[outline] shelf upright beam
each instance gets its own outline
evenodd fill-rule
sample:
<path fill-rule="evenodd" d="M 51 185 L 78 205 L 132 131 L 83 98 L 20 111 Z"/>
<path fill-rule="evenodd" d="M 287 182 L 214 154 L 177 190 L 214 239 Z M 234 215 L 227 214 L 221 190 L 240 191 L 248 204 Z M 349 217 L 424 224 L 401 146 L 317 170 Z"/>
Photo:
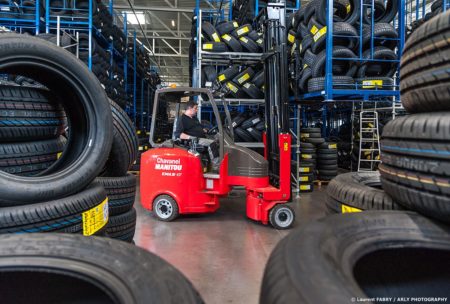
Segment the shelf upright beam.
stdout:
<path fill-rule="evenodd" d="M 38 0 L 36 1 L 35 2 L 35 35 L 38 35 L 40 31 L 40 4 L 42 0 Z"/>
<path fill-rule="evenodd" d="M 50 9 L 49 1 L 51 0 L 45 0 L 45 29 L 46 33 L 49 33 L 50 13 Z"/>
<path fill-rule="evenodd" d="M 141 105 L 140 118 L 141 116 L 140 122 L 140 126 L 141 130 L 144 129 L 144 83 L 145 79 L 143 77 L 141 80 Z"/>
<path fill-rule="evenodd" d="M 136 32 L 134 29 L 133 50 L 133 64 L 134 68 L 133 83 L 133 121 L 135 124 L 136 126 L 136 94 L 137 90 L 136 86 L 137 80 L 137 72 L 136 47 Z"/>
<path fill-rule="evenodd" d="M 92 47 L 93 39 L 92 41 L 93 19 L 93 5 L 92 1 L 94 0 L 89 0 L 89 8 L 88 21 L 89 39 L 89 48 L 88 63 L 88 67 L 91 72 L 92 70 Z"/>
<path fill-rule="evenodd" d="M 124 77 L 125 91 L 126 99 L 128 99 L 128 33 L 127 18 L 127 14 L 125 11 L 123 14 L 124 22 L 124 26 L 125 42 L 126 50 L 125 48 L 124 61 Z"/>

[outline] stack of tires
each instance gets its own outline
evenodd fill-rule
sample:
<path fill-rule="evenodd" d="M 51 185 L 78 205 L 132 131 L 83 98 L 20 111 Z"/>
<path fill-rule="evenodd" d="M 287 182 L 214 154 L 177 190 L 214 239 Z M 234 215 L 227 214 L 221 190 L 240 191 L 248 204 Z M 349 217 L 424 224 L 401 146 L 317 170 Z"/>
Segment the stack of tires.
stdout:
<path fill-rule="evenodd" d="M 3 34 L 0 43 L 0 73 L 25 75 L 44 85 L 25 87 L 11 84 L 0 86 L 0 215 L 0 233 L 53 232 L 80 233 L 87 235 L 107 233 L 108 211 L 115 213 L 116 204 L 113 197 L 112 210 L 108 206 L 108 194 L 114 196 L 116 189 L 106 191 L 96 176 L 110 176 L 109 186 L 114 179 L 118 185 L 135 159 L 135 143 L 133 125 L 121 108 L 107 97 L 100 83 L 81 61 L 62 49 L 46 41 L 37 38 L 15 34 Z M 74 75 L 78 82 L 73 82 L 67 75 Z M 35 60 L 47 63 L 43 65 L 34 65 Z M 34 58 L 30 62 L 22 58 Z M 120 200 L 126 196 L 122 192 Z M 127 193 L 128 197 L 135 194 Z"/>
<path fill-rule="evenodd" d="M 450 61 L 447 55 L 450 50 L 446 42 L 450 34 L 450 26 L 448 22 L 450 15 L 450 11 L 446 12 L 430 20 L 414 32 L 406 43 L 401 61 L 401 99 L 405 110 L 411 114 L 396 119 L 386 124 L 383 131 L 381 144 L 382 156 L 382 163 L 379 167 L 382 178 L 383 189 L 397 201 L 409 209 L 415 210 L 426 215 L 446 222 L 450 222 L 450 192 L 448 191 L 450 183 L 450 159 L 449 155 L 450 145 L 450 108 L 448 87 L 450 83 L 449 69 Z"/>
<path fill-rule="evenodd" d="M 254 115 L 249 115 L 246 113 L 240 113 L 232 117 L 231 124 L 234 132 L 235 142 L 262 142 L 262 133 L 265 129 L 265 122 L 262 116 L 258 114 Z"/>
<path fill-rule="evenodd" d="M 334 89 L 392 89 L 394 82 L 392 78 L 397 69 L 397 64 L 393 61 L 398 59 L 395 49 L 398 43 L 398 33 L 391 23 L 397 13 L 397 1 L 390 1 L 385 5 L 383 1 L 375 1 L 374 18 L 372 18 L 372 9 L 369 2 L 364 2 L 362 27 L 360 17 L 361 0 L 353 0 L 349 2 L 333 1 L 334 8 L 333 21 L 333 48 L 331 52 L 334 58 L 332 66 L 332 80 Z M 326 53 L 327 13 L 327 0 L 315 0 L 310 2 L 291 15 L 288 25 L 288 42 L 292 45 L 291 54 L 296 53 L 298 58 L 295 77 L 299 91 L 303 93 L 322 91 L 325 87 L 325 72 L 327 57 Z M 360 44 L 362 44 L 362 52 L 360 52 Z M 374 29 L 371 33 L 372 25 Z"/>
<path fill-rule="evenodd" d="M 208 22 L 204 21 L 202 24 L 202 50 L 210 52 L 237 52 L 258 53 L 262 52 L 263 46 L 263 41 L 262 34 L 254 30 L 250 24 L 239 25 L 237 21 L 223 21 L 215 26 Z"/>
<path fill-rule="evenodd" d="M 300 143 L 300 153 L 299 176 L 299 185 L 300 183 L 299 190 L 301 192 L 313 192 L 314 188 L 315 173 L 317 161 L 316 146 L 311 143 Z"/>
<path fill-rule="evenodd" d="M 255 66 L 256 67 L 232 65 L 217 74 L 211 73 L 206 77 L 212 81 L 216 80 L 222 88 L 222 90 L 225 94 L 226 97 L 233 98 L 263 99 L 265 95 L 264 90 L 264 71 L 263 67 Z M 205 75 L 208 75 L 206 72 Z"/>
<path fill-rule="evenodd" d="M 326 142 L 317 146 L 317 171 L 318 179 L 322 181 L 329 181 L 338 175 L 338 164 L 337 143 L 330 142 Z"/>

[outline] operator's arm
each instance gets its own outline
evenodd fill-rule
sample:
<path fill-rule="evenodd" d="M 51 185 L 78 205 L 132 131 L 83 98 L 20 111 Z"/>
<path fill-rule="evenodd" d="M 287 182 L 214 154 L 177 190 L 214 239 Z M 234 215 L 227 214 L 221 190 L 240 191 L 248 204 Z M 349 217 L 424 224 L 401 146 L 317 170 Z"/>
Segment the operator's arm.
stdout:
<path fill-rule="evenodd" d="M 179 138 L 181 139 L 185 139 L 186 140 L 191 138 L 191 136 L 185 133 L 181 133 Z"/>

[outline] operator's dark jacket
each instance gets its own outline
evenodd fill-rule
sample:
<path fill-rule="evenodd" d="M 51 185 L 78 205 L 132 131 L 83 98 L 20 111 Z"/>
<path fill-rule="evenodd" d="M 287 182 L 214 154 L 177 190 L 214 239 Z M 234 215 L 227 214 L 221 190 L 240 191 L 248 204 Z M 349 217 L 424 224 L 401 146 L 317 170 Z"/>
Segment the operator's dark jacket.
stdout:
<path fill-rule="evenodd" d="M 196 117 L 192 118 L 187 115 L 183 114 L 180 118 L 179 116 L 176 126 L 174 134 L 175 139 L 176 138 L 180 138 L 181 133 L 184 133 L 190 136 L 201 138 L 205 138 L 206 136 L 202 126 Z"/>

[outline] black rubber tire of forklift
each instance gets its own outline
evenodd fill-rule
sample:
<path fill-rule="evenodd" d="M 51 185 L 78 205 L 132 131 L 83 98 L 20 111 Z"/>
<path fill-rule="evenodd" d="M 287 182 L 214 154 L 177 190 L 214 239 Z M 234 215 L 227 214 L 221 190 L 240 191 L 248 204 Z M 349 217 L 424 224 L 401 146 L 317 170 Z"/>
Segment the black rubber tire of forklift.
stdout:
<path fill-rule="evenodd" d="M 133 123 L 126 112 L 116 103 L 110 99 L 109 100 L 113 117 L 113 142 L 105 168 L 104 172 L 102 172 L 102 176 L 112 177 L 123 176 L 126 174 L 136 159 L 138 148 L 138 140 Z"/>
<path fill-rule="evenodd" d="M 63 152 L 67 139 L 61 135 L 60 138 L 40 141 L 27 142 L 5 143 L 0 143 L 0 170 L 11 174 L 25 176 L 32 176 L 41 173 L 51 166 L 58 158 L 59 153 Z"/>
<path fill-rule="evenodd" d="M 241 37 L 245 36 L 253 30 L 251 25 L 249 24 L 245 24 L 241 26 L 240 27 L 235 29 L 231 34 L 232 35 L 237 39 L 238 39 Z"/>
<path fill-rule="evenodd" d="M 253 142 L 254 140 L 250 133 L 244 129 L 240 128 L 242 127 L 238 127 L 234 129 L 235 134 L 242 140 L 245 142 Z"/>
<path fill-rule="evenodd" d="M 3 142 L 14 141 L 12 142 L 23 141 L 42 140 L 56 138 L 63 133 L 66 122 L 66 116 L 62 107 L 57 104 L 47 89 L 43 89 L 31 87 L 2 85 L 0 88 L 0 111 L 2 118 L 0 121 L 0 141 Z"/>
<path fill-rule="evenodd" d="M 214 26 L 210 23 L 206 21 L 202 22 L 202 31 L 205 36 L 209 39 L 209 41 L 218 43 L 221 42 L 220 36 L 218 32 L 216 30 Z"/>
<path fill-rule="evenodd" d="M 222 41 L 226 44 L 231 51 L 236 52 L 242 52 L 243 50 L 243 48 L 239 40 L 237 39 L 233 36 L 228 34 L 225 34 L 221 36 Z"/>
<path fill-rule="evenodd" d="M 333 37 L 333 47 L 338 46 L 346 47 L 351 50 L 358 50 L 359 42 L 359 38 L 358 31 L 351 25 L 347 23 L 343 22 L 337 22 L 333 24 L 333 35 L 340 36 L 348 36 L 346 37 Z M 326 43 L 326 32 L 319 37 L 312 35 L 313 39 L 312 46 L 311 44 L 311 49 L 313 53 L 317 54 L 325 49 Z"/>
<path fill-rule="evenodd" d="M 238 74 L 239 74 L 239 67 L 238 65 L 234 65 L 226 69 L 218 74 L 217 78 L 219 82 L 223 83 L 232 79 Z"/>
<path fill-rule="evenodd" d="M 262 121 L 255 126 L 255 128 L 259 131 L 263 131 L 261 132 L 265 131 L 265 123 L 266 122 Z"/>
<path fill-rule="evenodd" d="M 239 40 L 242 46 L 247 52 L 254 53 L 258 53 L 260 49 L 259 48 L 258 44 L 250 38 L 246 37 L 242 36 L 244 37 L 240 37 Z"/>
<path fill-rule="evenodd" d="M 202 48 L 204 51 L 215 52 L 227 52 L 228 50 L 228 49 L 225 43 L 221 42 L 207 42 L 202 44 Z"/>
<path fill-rule="evenodd" d="M 344 76 L 353 77 L 356 72 L 358 67 L 353 61 L 349 60 L 333 60 L 333 75 L 338 76 Z M 311 68 L 312 70 L 312 78 L 322 77 L 325 75 L 326 61 L 326 50 L 323 50 L 317 55 L 313 64 Z M 357 57 L 351 50 L 345 47 L 339 46 L 335 46 L 333 49 L 333 58 L 337 58 L 356 59 Z M 335 68 L 338 63 L 343 66 L 342 72 L 340 74 Z"/>
<path fill-rule="evenodd" d="M 261 70 L 255 74 L 252 80 L 252 82 L 256 87 L 260 88 L 264 85 L 265 81 L 265 77 L 264 70 Z"/>
<path fill-rule="evenodd" d="M 317 145 L 321 144 L 325 142 L 325 139 L 323 138 L 303 138 L 300 140 L 307 143 L 311 143 Z"/>
<path fill-rule="evenodd" d="M 352 77 L 346 76 L 333 76 L 332 78 L 333 84 L 333 88 L 336 89 L 352 89 L 354 86 L 354 80 Z M 314 78 L 311 78 L 308 82 L 308 92 L 315 92 L 324 90 L 325 86 L 325 77 L 318 77 Z"/>
<path fill-rule="evenodd" d="M 89 187 L 74 195 L 57 200 L 33 204 L 0 208 L 0 234 L 10 233 L 53 232 L 61 232 L 65 229 L 82 223 L 82 213 L 92 209 L 103 203 L 107 198 L 106 193 L 102 186 L 97 183 L 92 183 Z"/>
<path fill-rule="evenodd" d="M 299 82 L 299 89 L 303 92 L 308 92 L 308 83 L 312 76 L 312 71 L 310 67 L 307 67 L 303 70 L 301 78 Z"/>
<path fill-rule="evenodd" d="M 231 34 L 237 27 L 238 29 L 238 23 L 235 21 L 227 21 L 225 22 L 220 23 L 216 26 L 216 30 L 221 36 L 227 34 Z"/>
<path fill-rule="evenodd" d="M 397 70 L 397 64 L 394 62 L 380 62 L 376 63 L 376 59 L 387 60 L 397 60 L 398 58 L 397 54 L 393 51 L 385 47 L 375 47 L 373 50 L 373 61 L 369 62 L 363 62 L 359 68 L 356 75 L 357 78 L 374 77 L 393 77 Z M 377 73 L 377 75 L 367 75 L 369 70 L 370 66 L 376 67 L 380 67 L 380 69 Z M 366 50 L 363 54 L 363 58 L 370 59 L 372 50 Z"/>
<path fill-rule="evenodd" d="M 371 30 L 371 26 L 369 25 L 364 26 L 363 31 L 363 50 L 370 48 L 371 44 L 371 38 L 373 37 L 377 38 L 373 40 L 373 47 L 379 46 L 386 47 L 394 51 L 398 44 L 398 41 L 394 39 L 398 39 L 398 33 L 396 29 L 391 24 L 387 23 L 374 23 L 374 33 L 372 36 Z M 386 38 L 386 41 L 381 39 Z"/>
<path fill-rule="evenodd" d="M 295 220 L 295 213 L 293 209 L 287 204 L 275 204 L 269 212 L 269 221 L 270 223 L 274 228 L 279 230 L 283 230 L 291 228 Z M 285 212 L 283 213 L 288 214 L 287 221 L 289 222 L 281 224 L 277 223 L 277 221 L 280 218 L 277 219 L 277 214 L 281 212 Z"/>
<path fill-rule="evenodd" d="M 245 120 L 240 126 L 241 128 L 245 129 L 250 128 L 256 125 L 262 121 L 261 117 L 259 115 L 255 115 Z"/>
<path fill-rule="evenodd" d="M 136 222 L 137 216 L 135 208 L 132 208 L 126 212 L 116 215 L 109 217 L 108 223 L 106 227 L 106 236 L 112 238 L 121 240 L 129 242 L 133 239 L 136 226 Z"/>
<path fill-rule="evenodd" d="M 237 84 L 241 86 L 246 83 L 250 81 L 253 77 L 255 73 L 254 72 L 254 71 L 250 66 L 235 76 L 232 80 L 235 84 Z"/>
<path fill-rule="evenodd" d="M 98 177 L 95 181 L 102 185 L 107 193 L 108 199 L 109 215 L 114 216 L 129 211 L 133 207 L 135 199 L 136 193 L 136 176 L 132 174 L 127 174 L 126 176 L 120 177 Z"/>

